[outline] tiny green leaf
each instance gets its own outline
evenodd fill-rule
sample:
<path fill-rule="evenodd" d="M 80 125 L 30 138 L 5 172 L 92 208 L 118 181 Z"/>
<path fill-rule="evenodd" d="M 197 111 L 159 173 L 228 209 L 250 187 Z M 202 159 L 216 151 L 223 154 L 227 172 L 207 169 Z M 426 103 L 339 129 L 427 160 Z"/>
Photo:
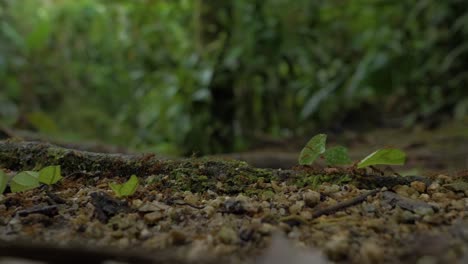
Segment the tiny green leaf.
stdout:
<path fill-rule="evenodd" d="M 4 171 L 2 170 L 0 170 L 0 194 L 2 194 L 5 190 L 7 186 L 8 181 L 8 177 Z"/>
<path fill-rule="evenodd" d="M 391 148 L 386 148 L 384 149 L 380 149 L 374 152 L 363 159 L 358 163 L 357 168 L 362 168 L 374 165 L 404 165 L 406 158 L 406 154 L 402 150 Z"/>
<path fill-rule="evenodd" d="M 117 197 L 121 197 L 128 196 L 132 195 L 136 190 L 138 186 L 139 182 L 138 178 L 134 175 L 132 175 L 128 181 L 122 184 L 110 183 L 109 184 L 110 188 L 114 191 Z"/>
<path fill-rule="evenodd" d="M 61 168 L 58 164 L 57 166 L 50 166 L 42 168 L 39 172 L 39 174 L 38 178 L 39 182 L 49 185 L 55 184 L 57 182 L 61 179 L 63 178 L 61 174 Z"/>
<path fill-rule="evenodd" d="M 343 165 L 350 164 L 351 162 L 350 157 L 349 159 L 348 151 L 345 147 L 341 146 L 335 146 L 337 147 L 333 147 L 326 150 L 323 155 L 328 166 L 329 165 Z"/>
<path fill-rule="evenodd" d="M 10 183 L 10 188 L 12 192 L 19 192 L 39 187 L 40 184 L 38 178 L 38 173 L 33 171 L 25 171 L 19 173 L 13 177 Z"/>
<path fill-rule="evenodd" d="M 317 159 L 319 155 L 325 152 L 325 148 L 326 140 L 327 136 L 324 134 L 318 134 L 309 140 L 309 141 L 306 145 L 302 150 L 299 157 L 299 164 L 302 165 L 310 165 Z"/>

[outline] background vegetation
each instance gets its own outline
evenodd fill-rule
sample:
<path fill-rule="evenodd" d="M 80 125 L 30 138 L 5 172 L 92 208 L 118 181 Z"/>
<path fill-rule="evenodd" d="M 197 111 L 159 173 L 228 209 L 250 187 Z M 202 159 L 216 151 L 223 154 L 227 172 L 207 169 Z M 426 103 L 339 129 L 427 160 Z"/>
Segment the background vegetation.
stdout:
<path fill-rule="evenodd" d="M 43 133 L 70 139 L 97 139 L 133 148 L 173 154 L 208 153 L 242 150 L 258 137 L 267 136 L 277 138 L 307 135 L 326 128 L 337 129 L 351 125 L 401 125 L 406 126 L 438 116 L 462 118 L 468 114 L 468 7 L 464 0 L 383 1 L 349 0 L 238 0 L 234 1 L 198 0 L 0 0 L 0 123 L 11 127 L 33 129 Z"/>

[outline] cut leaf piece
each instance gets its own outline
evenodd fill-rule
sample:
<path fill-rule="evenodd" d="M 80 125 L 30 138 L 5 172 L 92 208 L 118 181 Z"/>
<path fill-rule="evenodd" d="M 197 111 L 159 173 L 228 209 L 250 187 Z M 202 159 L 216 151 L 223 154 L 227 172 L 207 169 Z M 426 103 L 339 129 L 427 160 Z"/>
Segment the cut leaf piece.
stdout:
<path fill-rule="evenodd" d="M 40 184 L 38 178 L 38 174 L 37 172 L 29 171 L 25 171 L 19 173 L 13 177 L 10 183 L 10 188 L 13 193 L 15 192 L 19 192 L 39 187 Z"/>
<path fill-rule="evenodd" d="M 366 157 L 358 163 L 357 168 L 362 168 L 374 165 L 404 165 L 406 158 L 406 154 L 402 150 L 391 148 L 386 148 L 384 149 L 380 149 L 374 152 Z"/>
<path fill-rule="evenodd" d="M 329 165 L 346 165 L 351 163 L 351 161 L 349 157 L 347 148 L 346 148 L 342 146 L 338 146 L 327 149 L 323 155 L 328 166 Z"/>
<path fill-rule="evenodd" d="M 7 186 L 8 181 L 8 177 L 4 171 L 2 170 L 0 170 L 0 194 L 2 194 L 5 190 Z"/>
<path fill-rule="evenodd" d="M 58 164 L 57 166 L 50 166 L 42 168 L 39 172 L 39 174 L 38 178 L 39 182 L 49 185 L 55 184 L 57 182 L 61 179 L 63 178 L 61 174 L 61 168 Z"/>
<path fill-rule="evenodd" d="M 324 134 L 318 134 L 309 140 L 309 141 L 306 145 L 302 150 L 299 157 L 299 164 L 302 165 L 310 165 L 317 159 L 319 155 L 325 152 L 325 148 L 326 140 L 327 136 Z"/>
<path fill-rule="evenodd" d="M 136 190 L 138 186 L 139 182 L 138 178 L 134 175 L 132 175 L 128 181 L 122 184 L 110 183 L 109 184 L 110 188 L 114 191 L 117 197 L 121 197 L 128 196 L 132 195 Z"/>

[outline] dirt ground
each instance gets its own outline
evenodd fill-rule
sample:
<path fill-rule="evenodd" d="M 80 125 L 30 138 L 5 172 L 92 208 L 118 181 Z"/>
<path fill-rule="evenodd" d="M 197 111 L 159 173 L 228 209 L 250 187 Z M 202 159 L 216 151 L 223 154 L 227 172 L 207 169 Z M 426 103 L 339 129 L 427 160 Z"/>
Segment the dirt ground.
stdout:
<path fill-rule="evenodd" d="M 348 145 L 354 158 L 375 148 L 389 145 L 404 148 L 410 157 L 408 166 L 399 171 L 411 176 L 394 176 L 391 171 L 384 170 L 384 174 L 369 170 L 353 170 L 345 168 L 323 168 L 297 167 L 286 169 L 260 169 L 242 162 L 216 158 L 194 159 L 160 164 L 149 173 L 141 173 L 139 186 L 135 194 L 127 198 L 117 198 L 108 186 L 111 181 L 123 182 L 131 175 L 115 175 L 102 170 L 73 171 L 73 163 L 65 163 L 66 155 L 57 160 L 64 166 L 64 179 L 52 188 L 39 188 L 19 193 L 6 193 L 0 196 L 0 263 L 16 263 L 19 259 L 44 263 L 103 263 L 111 261 L 122 263 L 289 263 L 468 263 L 468 154 L 468 126 L 454 126 L 431 132 L 416 130 L 414 135 L 403 131 L 390 131 L 364 135 L 347 134 L 333 140 Z M 31 162 L 35 156 L 5 157 L 0 153 L 0 166 L 10 174 L 18 172 L 20 163 L 30 170 Z"/>

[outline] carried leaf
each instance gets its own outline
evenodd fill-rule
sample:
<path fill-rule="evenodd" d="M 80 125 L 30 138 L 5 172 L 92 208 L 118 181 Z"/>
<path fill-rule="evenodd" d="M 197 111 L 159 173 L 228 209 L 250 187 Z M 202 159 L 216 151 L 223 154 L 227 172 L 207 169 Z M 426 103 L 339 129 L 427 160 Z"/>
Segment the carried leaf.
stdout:
<path fill-rule="evenodd" d="M 323 155 L 328 166 L 329 165 L 346 165 L 351 163 L 351 159 L 349 158 L 348 151 L 345 147 L 341 146 L 338 146 L 327 149 Z"/>
<path fill-rule="evenodd" d="M 51 166 L 45 167 L 39 171 L 39 174 L 38 178 L 39 182 L 49 185 L 55 184 L 57 182 L 61 179 L 63 178 L 61 174 L 61 169 L 60 165 L 56 165 L 58 166 Z"/>
<path fill-rule="evenodd" d="M 38 173 L 33 171 L 25 171 L 19 173 L 13 177 L 10 183 L 10 188 L 13 193 L 15 192 L 19 192 L 39 187 L 40 184 L 38 178 Z"/>
<path fill-rule="evenodd" d="M 2 194 L 5 190 L 7 186 L 8 181 L 8 177 L 4 171 L 2 170 L 0 170 L 0 194 Z"/>
<path fill-rule="evenodd" d="M 136 190 L 138 186 L 139 182 L 138 178 L 134 175 L 132 175 L 128 181 L 122 184 L 110 183 L 109 184 L 110 188 L 114 191 L 117 197 L 121 197 L 128 196 L 132 195 Z"/>
<path fill-rule="evenodd" d="M 326 138 L 328 137 L 324 134 L 319 134 L 310 139 L 309 141 L 306 145 L 302 150 L 299 157 L 299 164 L 302 165 L 311 165 L 319 156 L 320 155 L 325 152 Z"/>
<path fill-rule="evenodd" d="M 366 157 L 358 163 L 357 168 L 362 168 L 374 165 L 404 165 L 406 158 L 406 154 L 402 150 L 391 148 L 386 148 L 384 149 L 380 149 L 374 152 Z"/>

